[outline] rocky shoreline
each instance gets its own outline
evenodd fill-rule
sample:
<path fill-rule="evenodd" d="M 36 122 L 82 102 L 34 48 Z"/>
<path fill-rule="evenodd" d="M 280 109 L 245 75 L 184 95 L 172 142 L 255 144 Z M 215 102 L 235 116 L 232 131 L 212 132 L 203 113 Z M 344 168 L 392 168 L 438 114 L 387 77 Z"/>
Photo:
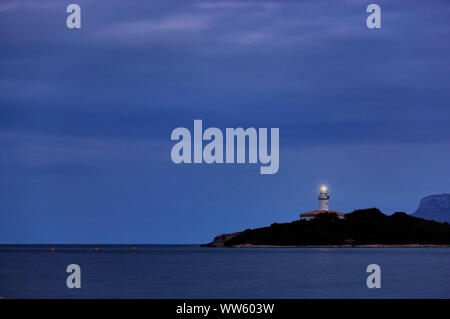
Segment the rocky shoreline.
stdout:
<path fill-rule="evenodd" d="M 224 234 L 220 235 L 215 237 L 214 239 L 211 243 L 199 245 L 202 247 L 225 247 L 224 243 L 229 240 L 233 239 L 234 238 L 238 235 L 242 233 L 240 232 L 234 232 L 236 233 Z"/>
<path fill-rule="evenodd" d="M 233 238 L 242 233 L 243 232 L 234 232 L 236 233 L 224 234 L 215 237 L 213 241 L 207 244 L 199 245 L 202 247 L 215 247 L 238 248 L 422 248 L 426 247 L 437 248 L 450 247 L 450 245 L 444 244 L 445 245 L 427 244 L 371 244 L 359 245 L 355 244 L 353 245 L 349 244 L 341 245 L 266 245 L 252 244 L 248 243 L 235 245 L 225 246 L 224 242 Z"/>
<path fill-rule="evenodd" d="M 224 246 L 223 243 L 220 245 L 215 245 L 211 243 L 209 244 L 204 244 L 199 246 L 204 247 L 215 247 L 238 248 L 426 248 L 446 248 L 446 247 L 450 248 L 450 245 L 439 245 L 417 244 L 412 244 L 386 245 L 382 244 L 364 245 L 305 245 L 301 246 L 301 245 L 292 246 L 268 245 L 264 245 L 244 244 L 238 245 Z"/>

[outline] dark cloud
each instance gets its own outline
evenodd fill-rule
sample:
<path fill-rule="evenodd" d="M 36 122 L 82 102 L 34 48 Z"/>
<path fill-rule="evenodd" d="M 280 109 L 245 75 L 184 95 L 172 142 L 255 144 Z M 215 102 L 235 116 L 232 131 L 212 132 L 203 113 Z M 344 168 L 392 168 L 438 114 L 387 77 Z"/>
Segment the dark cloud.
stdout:
<path fill-rule="evenodd" d="M 415 1 L 413 10 L 389 1 L 383 3 L 383 30 L 368 30 L 364 25 L 366 15 L 363 2 L 355 1 L 336 2 L 329 1 L 291 2 L 247 1 L 146 3 L 137 1 L 126 5 L 118 1 L 103 4 L 80 1 L 83 12 L 83 28 L 75 32 L 65 28 L 64 4 L 52 1 L 7 2 L 2 6 L 0 68 L 1 106 L 1 124 L 3 128 L 54 134 L 113 136 L 124 135 L 164 138 L 173 123 L 182 122 L 200 116 L 218 126 L 227 126 L 239 110 L 238 122 L 281 126 L 292 130 L 298 126 L 298 135 L 302 135 L 302 129 L 320 125 L 326 133 L 328 128 L 342 132 L 334 142 L 344 142 L 355 133 L 370 140 L 385 137 L 379 130 L 358 130 L 357 127 L 398 126 L 402 134 L 389 134 L 390 139 L 424 140 L 425 136 L 407 128 L 414 126 L 425 131 L 431 122 L 434 129 L 425 138 L 440 140 L 448 136 L 446 124 L 429 117 L 439 113 L 439 118 L 448 117 L 449 49 L 448 8 L 443 2 L 433 6 Z M 308 136 L 307 141 L 324 142 L 320 137 Z"/>

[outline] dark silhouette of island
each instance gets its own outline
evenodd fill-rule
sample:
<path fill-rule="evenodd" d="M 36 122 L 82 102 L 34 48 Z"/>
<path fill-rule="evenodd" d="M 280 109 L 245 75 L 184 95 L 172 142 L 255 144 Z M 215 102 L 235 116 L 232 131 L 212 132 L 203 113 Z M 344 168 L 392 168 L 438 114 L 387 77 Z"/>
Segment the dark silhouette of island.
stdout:
<path fill-rule="evenodd" d="M 303 220 L 298 220 L 288 223 L 275 223 L 267 227 L 252 229 L 230 234 L 224 234 L 216 237 L 213 242 L 201 246 L 214 247 L 292 246 L 421 246 L 450 245 L 450 226 L 447 222 L 441 223 L 412 216 L 402 212 L 397 212 L 389 216 L 385 215 L 378 208 L 356 210 L 356 211 L 346 214 L 344 219 L 340 219 L 334 214 L 325 213 L 319 214 L 317 218 L 309 221 Z"/>

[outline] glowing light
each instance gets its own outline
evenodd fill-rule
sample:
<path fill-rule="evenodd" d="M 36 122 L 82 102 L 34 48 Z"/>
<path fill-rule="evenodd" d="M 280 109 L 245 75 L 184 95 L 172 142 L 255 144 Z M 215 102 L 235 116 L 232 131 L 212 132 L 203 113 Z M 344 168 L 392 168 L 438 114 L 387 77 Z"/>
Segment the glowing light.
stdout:
<path fill-rule="evenodd" d="M 325 193 L 327 191 L 327 187 L 324 185 L 323 184 L 320 188 L 320 192 Z"/>

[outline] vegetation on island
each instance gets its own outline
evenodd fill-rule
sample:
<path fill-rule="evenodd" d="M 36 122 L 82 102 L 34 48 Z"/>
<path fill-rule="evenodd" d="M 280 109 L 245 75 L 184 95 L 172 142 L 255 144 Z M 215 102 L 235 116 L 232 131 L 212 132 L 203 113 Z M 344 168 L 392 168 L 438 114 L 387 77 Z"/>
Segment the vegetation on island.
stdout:
<path fill-rule="evenodd" d="M 450 224 L 442 223 L 411 216 L 403 212 L 397 212 L 389 216 L 385 215 L 378 208 L 356 210 L 356 211 L 346 214 L 344 219 L 340 219 L 334 214 L 324 213 L 320 214 L 314 219 L 309 221 L 299 220 L 288 223 L 275 223 L 268 227 L 246 230 L 242 232 L 219 236 L 211 243 L 204 246 L 238 246 L 245 245 L 290 246 L 331 245 L 450 245 Z"/>

